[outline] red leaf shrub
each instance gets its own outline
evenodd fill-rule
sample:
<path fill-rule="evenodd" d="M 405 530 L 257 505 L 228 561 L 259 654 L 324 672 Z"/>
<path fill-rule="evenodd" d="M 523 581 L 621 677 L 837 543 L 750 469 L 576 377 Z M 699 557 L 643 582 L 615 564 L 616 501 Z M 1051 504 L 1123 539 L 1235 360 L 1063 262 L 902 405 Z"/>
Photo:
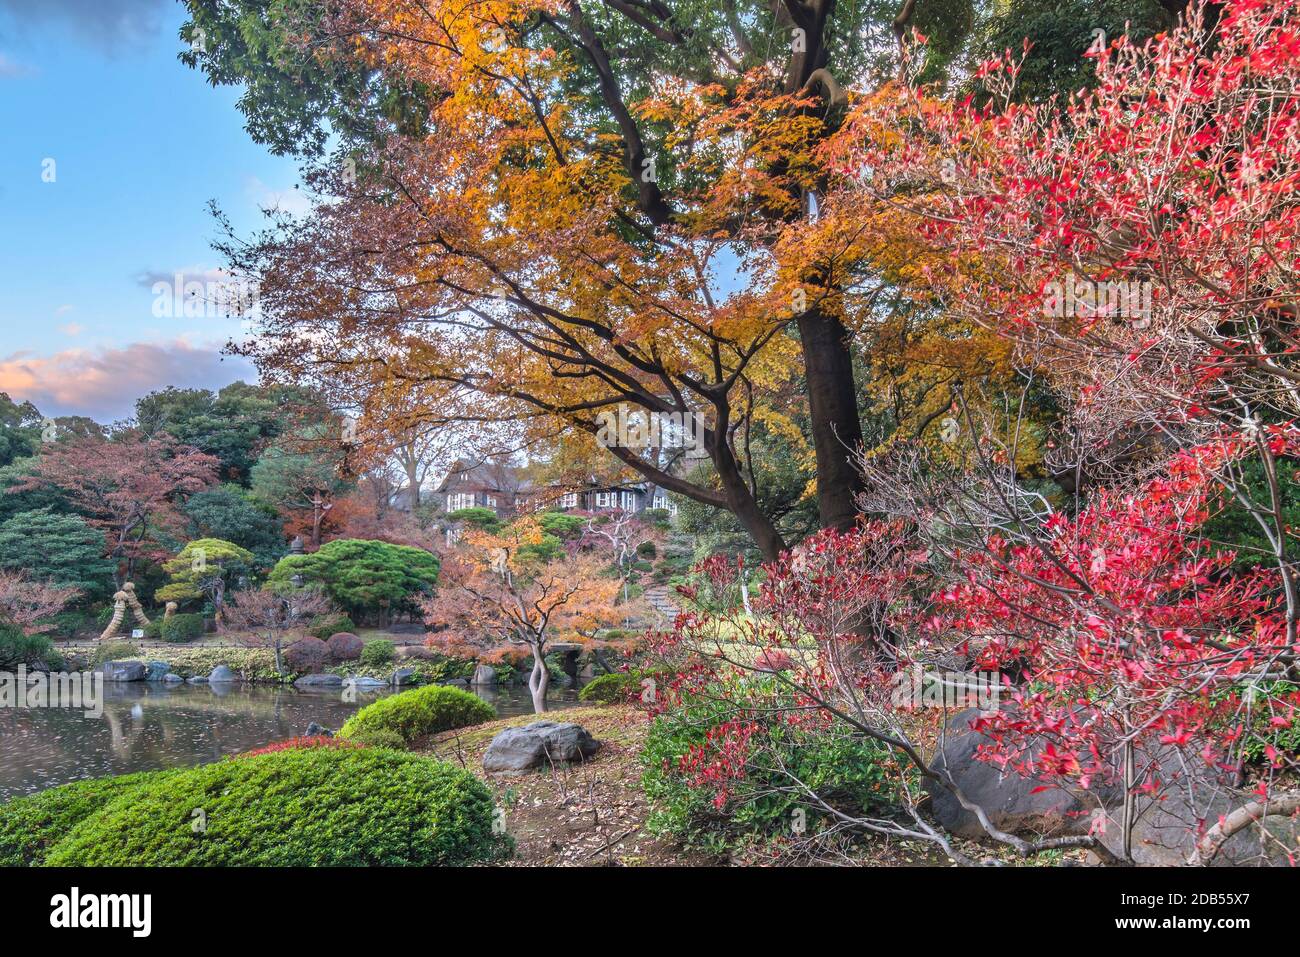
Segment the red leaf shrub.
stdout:
<path fill-rule="evenodd" d="M 325 641 L 312 637 L 305 637 L 291 644 L 285 651 L 284 655 L 286 664 L 292 671 L 307 674 L 321 672 L 328 658 L 329 650 Z"/>
<path fill-rule="evenodd" d="M 326 642 L 329 655 L 334 662 L 340 663 L 359 659 L 365 644 L 361 638 L 354 634 L 347 632 L 333 634 Z"/>
<path fill-rule="evenodd" d="M 285 751 L 312 748 L 357 748 L 366 747 L 362 743 L 324 735 L 316 736 L 297 736 L 243 752 L 234 757 L 241 758 Z"/>

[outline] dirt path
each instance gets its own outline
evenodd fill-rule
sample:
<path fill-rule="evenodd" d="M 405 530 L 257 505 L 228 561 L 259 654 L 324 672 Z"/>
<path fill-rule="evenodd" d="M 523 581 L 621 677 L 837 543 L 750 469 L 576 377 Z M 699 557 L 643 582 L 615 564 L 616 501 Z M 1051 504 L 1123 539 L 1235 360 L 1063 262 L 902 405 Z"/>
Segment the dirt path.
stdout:
<path fill-rule="evenodd" d="M 490 741 L 502 729 L 530 724 L 537 716 L 518 716 L 433 737 L 423 750 L 460 765 L 487 781 L 505 814 L 506 827 L 518 844 L 515 866 L 704 865 L 718 862 L 686 850 L 673 840 L 650 835 L 643 825 L 649 809 L 641 788 L 639 754 L 649 725 L 643 712 L 629 706 L 609 705 L 560 711 L 545 717 L 579 723 L 603 744 L 598 754 L 586 764 L 509 776 L 484 776 L 480 760 Z"/>

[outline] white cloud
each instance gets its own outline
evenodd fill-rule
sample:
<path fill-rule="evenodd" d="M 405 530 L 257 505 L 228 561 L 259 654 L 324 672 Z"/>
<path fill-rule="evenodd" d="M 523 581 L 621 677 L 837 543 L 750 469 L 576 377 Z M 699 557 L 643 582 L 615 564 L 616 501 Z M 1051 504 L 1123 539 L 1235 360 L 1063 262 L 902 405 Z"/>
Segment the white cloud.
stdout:
<path fill-rule="evenodd" d="M 137 398 L 171 384 L 183 388 L 218 388 L 238 379 L 255 380 L 255 370 L 241 357 L 222 357 L 216 344 L 198 345 L 182 340 L 159 343 L 132 343 L 119 348 L 74 348 L 43 357 L 26 350 L 0 358 L 0 390 L 16 400 L 31 400 L 43 414 L 54 416 L 76 414 L 107 422 L 131 416 Z"/>

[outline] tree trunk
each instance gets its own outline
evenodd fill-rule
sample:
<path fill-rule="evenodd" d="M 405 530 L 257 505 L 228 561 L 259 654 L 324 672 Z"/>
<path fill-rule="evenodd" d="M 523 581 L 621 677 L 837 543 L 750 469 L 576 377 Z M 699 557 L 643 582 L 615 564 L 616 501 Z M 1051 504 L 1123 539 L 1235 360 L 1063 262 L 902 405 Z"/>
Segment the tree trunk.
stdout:
<path fill-rule="evenodd" d="M 540 644 L 533 644 L 532 648 L 534 660 L 534 666 L 529 679 L 529 688 L 533 703 L 535 713 L 539 714 L 547 712 L 546 695 L 549 684 L 549 672 L 546 666 Z"/>
<path fill-rule="evenodd" d="M 858 413 L 851 355 L 847 333 L 839 319 L 812 309 L 799 316 L 798 325 L 805 365 L 805 379 L 810 411 L 810 429 L 814 438 L 820 519 L 824 527 L 846 529 L 854 526 L 858 512 L 857 499 L 866 486 L 852 458 L 862 447 L 862 433 Z"/>
<path fill-rule="evenodd" d="M 318 550 L 321 543 L 321 528 L 327 508 L 324 497 L 317 491 L 312 497 L 313 517 L 313 523 L 310 543 L 312 551 Z"/>

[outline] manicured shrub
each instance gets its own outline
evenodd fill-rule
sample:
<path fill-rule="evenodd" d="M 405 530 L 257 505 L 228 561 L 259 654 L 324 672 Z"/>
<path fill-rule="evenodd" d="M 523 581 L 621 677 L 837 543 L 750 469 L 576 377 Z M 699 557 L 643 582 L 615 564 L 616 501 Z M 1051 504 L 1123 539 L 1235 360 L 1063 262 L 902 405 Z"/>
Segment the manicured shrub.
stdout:
<path fill-rule="evenodd" d="M 285 649 L 283 657 L 288 668 L 292 671 L 306 674 L 319 672 L 323 668 L 328 657 L 328 647 L 325 641 L 312 637 L 304 637 Z"/>
<path fill-rule="evenodd" d="M 485 531 L 494 532 L 499 530 L 502 523 L 494 510 L 478 506 L 474 506 L 453 511 L 447 514 L 447 518 L 451 521 L 465 524 Z"/>
<path fill-rule="evenodd" d="M 98 644 L 92 657 L 92 665 L 97 667 L 108 661 L 116 661 L 136 659 L 139 655 L 139 648 L 133 643 L 126 640 L 109 640 Z"/>
<path fill-rule="evenodd" d="M 332 614 L 319 617 L 313 621 L 308 631 L 310 635 L 322 640 L 327 640 L 331 635 L 342 632 L 353 632 L 356 627 L 352 619 L 347 614 Z"/>
<path fill-rule="evenodd" d="M 361 747 L 365 744 L 361 742 L 343 740 L 327 735 L 315 735 L 311 736 L 298 736 L 275 742 L 253 749 L 241 753 L 235 757 L 241 758 L 252 757 L 260 755 L 298 749 L 320 748 Z"/>
<path fill-rule="evenodd" d="M 51 788 L 36 794 L 13 799 L 0 806 L 0 867 L 31 866 L 42 864 L 51 847 L 66 836 L 74 826 L 112 801 L 161 775 L 170 775 L 171 771 L 137 773 L 115 777 L 79 781 Z"/>
<path fill-rule="evenodd" d="M 510 838 L 493 833 L 493 799 L 487 787 L 467 772 L 443 762 L 382 749 L 310 746 L 239 758 L 175 772 L 165 780 L 135 788 L 80 823 L 46 857 L 47 864 L 59 866 L 451 866 L 500 860 L 512 851 Z M 195 809 L 203 809 L 206 827 L 198 832 L 191 826 Z"/>
<path fill-rule="evenodd" d="M 651 541 L 647 541 L 639 544 L 636 548 L 636 554 L 640 557 L 649 559 L 655 557 L 657 553 L 657 548 L 655 542 Z"/>
<path fill-rule="evenodd" d="M 648 561 L 636 561 L 632 564 L 632 568 L 636 571 L 642 573 L 649 573 L 653 571 L 654 567 L 652 563 Z"/>
<path fill-rule="evenodd" d="M 584 686 L 578 694 L 579 701 L 590 702 L 609 703 L 626 700 L 640 693 L 642 676 L 640 672 L 602 674 Z"/>
<path fill-rule="evenodd" d="M 356 635 L 348 632 L 340 632 L 331 636 L 326 643 L 330 658 L 336 662 L 354 661 L 360 658 L 364 645 L 363 640 Z"/>
<path fill-rule="evenodd" d="M 20 665 L 30 666 L 38 664 L 50 665 L 50 658 L 56 654 L 52 642 L 44 635 L 26 635 L 19 629 L 0 626 L 0 670 L 12 670 Z"/>
<path fill-rule="evenodd" d="M 352 742 L 369 747 L 388 748 L 396 750 L 406 750 L 407 744 L 401 734 L 394 730 L 378 727 L 361 730 L 351 739 L 342 739 L 345 743 Z"/>
<path fill-rule="evenodd" d="M 346 739 L 377 729 L 395 731 L 407 745 L 426 735 L 485 722 L 496 717 L 495 709 L 473 694 L 453 687 L 435 685 L 393 695 L 379 700 L 360 710 L 347 721 L 338 736 Z"/>
<path fill-rule="evenodd" d="M 582 516 L 559 512 L 544 512 L 539 517 L 539 523 L 544 531 L 549 534 L 561 539 L 572 539 L 580 536 L 586 527 L 587 519 Z"/>
<path fill-rule="evenodd" d="M 204 630 L 203 615 L 196 613 L 177 613 L 162 621 L 160 635 L 163 640 L 172 643 L 183 643 L 191 641 L 201 636 Z"/>
<path fill-rule="evenodd" d="M 385 615 L 418 610 L 418 597 L 431 592 L 438 577 L 440 562 L 438 556 L 424 549 L 374 540 L 336 539 L 325 544 L 317 551 L 308 555 L 290 555 L 280 560 L 268 576 L 268 586 L 277 591 L 290 587 L 299 576 L 305 584 L 319 586 L 337 606 L 355 618 L 381 613 Z M 353 629 L 335 627 L 331 633 Z"/>
<path fill-rule="evenodd" d="M 376 639 L 365 643 L 360 656 L 360 660 L 363 665 L 374 667 L 382 667 L 391 663 L 395 656 L 395 646 L 393 642 L 385 639 Z"/>

